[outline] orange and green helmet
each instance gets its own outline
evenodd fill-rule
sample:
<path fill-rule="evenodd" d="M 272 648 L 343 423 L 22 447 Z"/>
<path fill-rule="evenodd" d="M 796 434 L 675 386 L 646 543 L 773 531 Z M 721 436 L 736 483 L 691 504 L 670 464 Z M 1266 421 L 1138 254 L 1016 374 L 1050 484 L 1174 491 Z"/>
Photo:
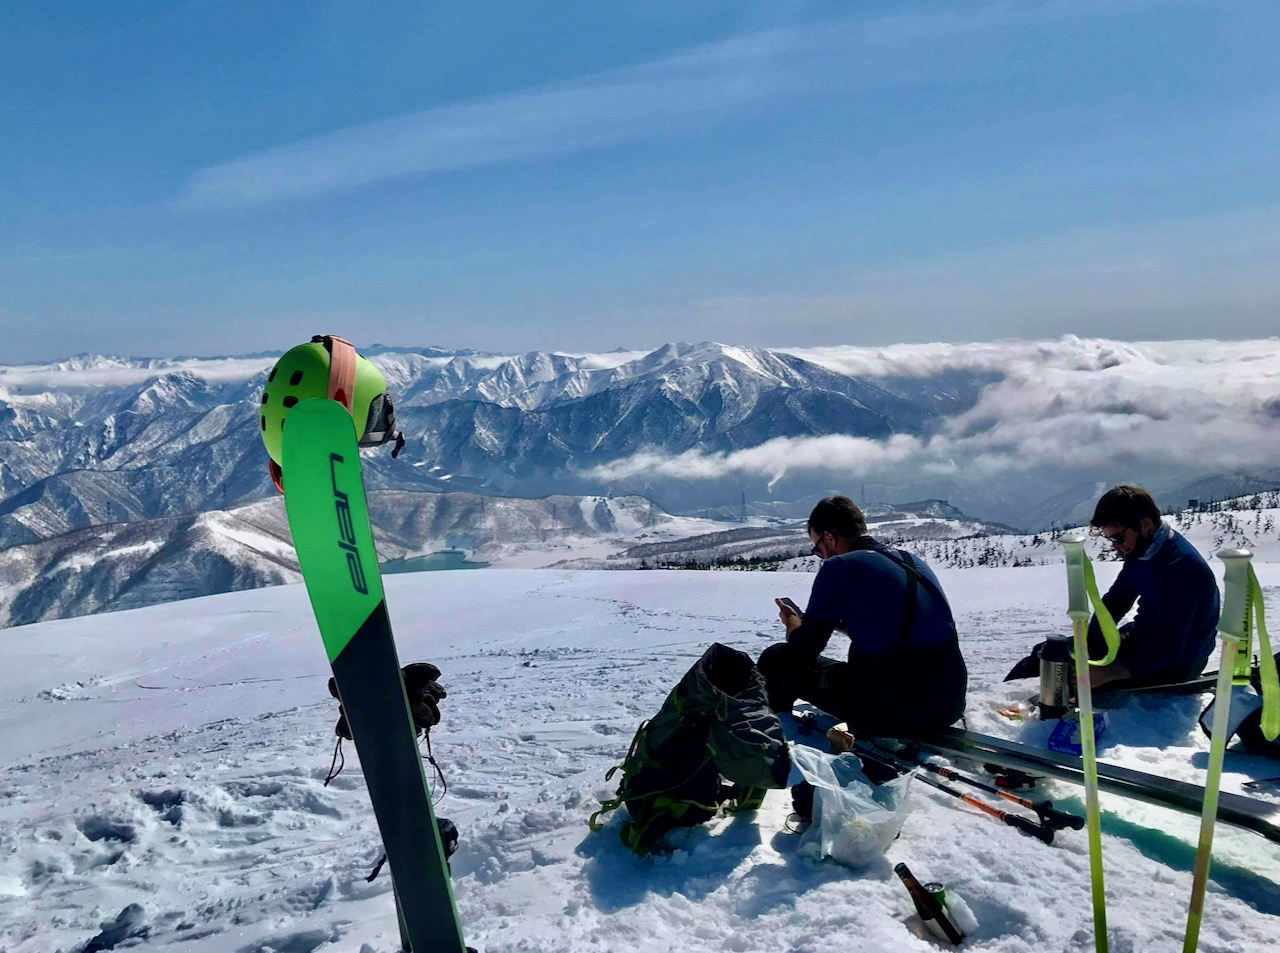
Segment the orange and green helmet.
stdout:
<path fill-rule="evenodd" d="M 350 342 L 336 336 L 316 335 L 310 342 L 296 346 L 285 353 L 271 370 L 262 393 L 260 411 L 260 433 L 269 457 L 273 482 L 281 488 L 282 434 L 290 409 L 301 401 L 316 398 L 330 398 L 339 401 L 350 411 L 359 446 L 377 446 L 395 438 L 394 457 L 404 444 L 403 434 L 396 432 L 394 411 L 384 376 L 371 362 L 356 353 Z"/>

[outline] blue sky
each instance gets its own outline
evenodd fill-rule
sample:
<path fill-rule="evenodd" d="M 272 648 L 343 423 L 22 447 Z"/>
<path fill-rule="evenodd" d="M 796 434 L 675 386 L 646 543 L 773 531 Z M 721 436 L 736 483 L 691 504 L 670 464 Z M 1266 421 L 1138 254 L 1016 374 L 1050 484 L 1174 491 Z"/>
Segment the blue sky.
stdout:
<path fill-rule="evenodd" d="M 342 333 L 356 341 L 504 350 L 641 348 L 676 339 L 802 346 L 1096 335 L 1128 339 L 1268 336 L 1280 325 L 1280 19 L 1275 2 L 856 2 L 467 2 L 66 2 L 0 4 L 0 363 L 46 360 L 84 351 L 137 355 L 220 354 L 284 348 L 318 330 Z"/>

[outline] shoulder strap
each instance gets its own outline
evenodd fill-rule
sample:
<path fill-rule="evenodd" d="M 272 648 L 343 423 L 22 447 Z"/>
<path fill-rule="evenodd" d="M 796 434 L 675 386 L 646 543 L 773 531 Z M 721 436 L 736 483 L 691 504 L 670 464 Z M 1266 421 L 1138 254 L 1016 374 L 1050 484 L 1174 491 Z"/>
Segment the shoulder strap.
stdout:
<path fill-rule="evenodd" d="M 894 550 L 880 543 L 873 550 L 884 556 L 904 570 L 907 576 L 907 589 L 898 636 L 890 651 L 904 651 L 907 647 L 914 622 L 918 586 L 923 585 L 927 591 L 945 607 L 950 618 L 949 604 L 940 589 L 914 566 L 913 556 L 903 550 Z M 954 631 L 954 619 L 950 620 Z"/>
<path fill-rule="evenodd" d="M 905 651 L 908 646 L 913 625 L 916 607 L 918 583 L 922 577 L 911 563 L 908 555 L 899 550 L 899 554 L 903 557 L 903 561 L 893 560 L 903 566 L 907 573 L 907 587 L 904 599 L 904 605 L 901 617 L 898 637 L 893 650 Z"/>

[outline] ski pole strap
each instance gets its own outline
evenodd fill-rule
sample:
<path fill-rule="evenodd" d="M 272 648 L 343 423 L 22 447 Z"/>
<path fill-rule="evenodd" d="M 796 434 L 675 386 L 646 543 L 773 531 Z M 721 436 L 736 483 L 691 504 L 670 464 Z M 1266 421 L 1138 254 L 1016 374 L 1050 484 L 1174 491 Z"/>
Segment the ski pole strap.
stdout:
<path fill-rule="evenodd" d="M 1080 534 L 1072 534 L 1062 537 L 1061 541 L 1065 551 L 1068 586 L 1068 615 L 1075 621 L 1083 622 L 1088 620 L 1090 605 L 1107 646 L 1107 651 L 1103 659 L 1084 659 L 1089 665 L 1104 666 L 1114 662 L 1120 647 L 1121 639 L 1113 617 L 1099 594 L 1092 564 L 1084 548 L 1086 537 Z"/>
<path fill-rule="evenodd" d="M 1087 595 L 1094 611 L 1094 615 L 1099 625 L 1107 646 L 1107 654 L 1100 660 L 1089 659 L 1089 665 L 1104 666 L 1114 661 L 1119 651 L 1121 640 L 1115 621 L 1110 611 L 1102 600 L 1099 593 L 1091 561 L 1086 554 L 1084 558 L 1084 575 Z"/>
<path fill-rule="evenodd" d="M 1275 741 L 1280 732 L 1280 681 L 1266 626 L 1262 590 L 1252 564 L 1248 566 L 1249 586 L 1249 598 L 1258 639 L 1259 669 L 1263 705 L 1260 730 L 1269 741 Z"/>

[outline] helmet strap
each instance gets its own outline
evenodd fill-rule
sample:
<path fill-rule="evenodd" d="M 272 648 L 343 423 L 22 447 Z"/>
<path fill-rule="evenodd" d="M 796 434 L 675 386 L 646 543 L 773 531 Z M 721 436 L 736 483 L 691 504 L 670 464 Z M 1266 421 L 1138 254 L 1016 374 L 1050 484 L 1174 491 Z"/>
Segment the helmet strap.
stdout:
<path fill-rule="evenodd" d="M 330 364 L 327 397 L 343 405 L 347 409 L 348 413 L 352 413 L 354 388 L 356 375 L 356 352 L 354 346 L 344 338 L 332 335 L 318 335 L 312 340 L 324 344 L 330 355 Z"/>
<path fill-rule="evenodd" d="M 322 343 L 330 355 L 330 365 L 327 392 L 327 397 L 340 403 L 348 413 L 352 413 L 354 388 L 356 373 L 356 352 L 354 346 L 344 338 L 332 335 L 315 335 L 312 339 L 312 343 Z M 273 461 L 269 461 L 269 471 L 273 484 L 278 491 L 283 494 L 283 477 L 281 468 Z"/>
<path fill-rule="evenodd" d="M 357 355 L 353 344 L 345 339 L 334 335 L 314 335 L 311 343 L 323 343 L 330 356 L 330 364 L 327 391 L 327 397 L 338 402 L 352 415 L 357 363 Z M 269 461 L 269 470 L 273 484 L 278 491 L 283 494 L 283 476 L 281 468 L 273 461 Z M 398 435 L 399 439 L 393 455 L 397 455 L 403 444 L 403 435 Z"/>

